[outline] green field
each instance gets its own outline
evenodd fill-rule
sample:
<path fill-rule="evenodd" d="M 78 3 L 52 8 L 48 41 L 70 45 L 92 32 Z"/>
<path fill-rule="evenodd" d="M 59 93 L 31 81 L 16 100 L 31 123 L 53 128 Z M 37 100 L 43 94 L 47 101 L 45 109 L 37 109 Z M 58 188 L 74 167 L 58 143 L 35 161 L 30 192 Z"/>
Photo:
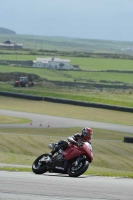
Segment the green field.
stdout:
<path fill-rule="evenodd" d="M 71 60 L 71 64 L 74 65 L 78 65 L 79 67 L 82 71 L 71 71 L 40 69 L 29 67 L 28 68 L 21 66 L 23 67 L 15 66 L 16 67 L 10 66 L 0 65 L 0 72 L 10 73 L 11 72 L 31 73 L 39 75 L 40 77 L 45 79 L 49 81 L 63 81 L 81 83 L 81 88 L 83 83 L 87 83 L 87 84 L 91 83 L 92 84 L 96 83 L 101 85 L 100 87 L 104 88 L 104 86 L 108 87 L 113 84 L 115 89 L 116 85 L 120 86 L 118 85 L 124 84 L 133 85 L 133 76 L 131 72 L 133 72 L 133 60 L 124 59 L 120 59 L 98 58 L 91 58 L 73 57 L 61 56 L 60 54 L 60 58 L 67 58 Z M 21 55 L 16 52 L 12 50 L 8 50 L 8 54 L 4 54 L 0 53 L 0 60 L 3 60 L 7 62 L 7 63 L 11 61 L 25 61 L 29 60 L 33 61 L 34 60 L 38 57 L 46 57 L 48 56 L 38 55 L 31 55 L 27 54 L 27 51 L 21 50 Z M 14 53 L 12 54 L 10 56 L 10 53 Z M 92 85 L 91 87 L 96 87 Z"/>
<path fill-rule="evenodd" d="M 9 84 L 1 84 L 0 87 L 0 91 L 4 91 L 11 92 L 28 94 L 39 95 L 44 97 L 46 96 L 58 98 L 68 99 L 82 101 L 99 103 L 104 104 L 114 105 L 128 107 L 133 107 L 133 94 L 132 90 L 126 91 L 118 91 L 120 90 L 112 91 L 101 91 L 95 90 L 97 91 L 91 91 L 90 89 L 86 90 L 80 89 L 76 89 L 60 87 L 53 84 L 50 84 L 46 82 L 43 82 L 41 86 L 39 85 L 29 88 L 14 88 L 13 85 Z"/>
<path fill-rule="evenodd" d="M 133 60 L 116 59 L 102 58 L 89 58 L 75 57 L 63 56 L 59 55 L 58 57 L 62 58 L 63 59 L 70 59 L 71 66 L 72 65 L 79 65 L 79 67 L 83 70 L 118 70 L 129 71 L 133 71 Z M 37 57 L 43 58 L 45 57 L 49 57 L 51 56 L 39 55 L 27 55 L 24 51 L 25 55 L 21 55 L 16 52 L 15 54 L 15 51 L 13 55 L 7 54 L 0 54 L 0 60 L 4 60 L 9 61 L 9 60 L 20 61 L 18 60 L 22 61 L 31 60 L 31 61 L 36 60 Z"/>
<path fill-rule="evenodd" d="M 21 35 L 17 34 L 15 35 L 1 35 L 0 40 L 0 42 L 3 42 L 10 39 L 11 40 L 16 43 L 22 43 L 25 49 L 26 48 L 35 49 L 35 50 L 39 49 L 52 50 L 71 51 L 90 52 L 99 52 L 103 53 L 104 52 L 109 53 L 113 53 L 128 54 L 133 55 L 133 53 L 127 50 L 126 51 L 127 47 L 128 47 L 133 45 L 133 42 L 112 41 L 102 40 L 81 39 L 77 38 L 57 37 L 40 36 L 28 35 Z M 125 50 L 122 51 L 121 49 L 125 49 Z"/>
<path fill-rule="evenodd" d="M 95 81 L 97 82 L 102 81 L 119 82 L 129 83 L 133 83 L 133 74 L 127 73 L 128 74 L 124 73 L 108 72 L 82 72 L 84 71 L 80 72 L 79 71 L 77 72 L 66 72 L 66 74 L 68 74 L 72 77 L 74 78 L 72 79 L 77 79 L 77 81 L 79 80 L 87 82 L 85 81 Z"/>
<path fill-rule="evenodd" d="M 39 75 L 42 78 L 44 78 L 50 81 L 53 80 L 68 81 L 72 81 L 72 83 L 75 79 L 78 82 L 86 82 L 97 81 L 95 82 L 103 81 L 118 82 L 129 83 L 133 83 L 133 74 L 129 73 L 123 73 L 109 72 L 91 72 L 77 71 L 73 71 L 55 70 L 42 69 L 32 68 L 26 68 L 20 67 L 6 66 L 0 65 L 0 72 L 5 72 L 7 73 L 14 72 L 31 73 Z"/>
<path fill-rule="evenodd" d="M 133 107 L 132 101 L 133 85 L 133 62 L 132 57 L 129 58 L 125 55 L 118 55 L 119 58 L 114 58 L 118 54 L 87 54 L 86 52 L 82 52 L 68 51 L 56 51 L 53 47 L 52 51 L 28 49 L 14 50 L 0 50 L 0 61 L 7 63 L 11 61 L 17 62 L 18 61 L 32 61 L 39 57 L 47 57 L 53 56 L 63 58 L 67 58 L 71 60 L 71 65 L 78 65 L 81 71 L 70 71 L 41 69 L 33 68 L 30 66 L 26 67 L 22 66 L 0 65 L 0 72 L 2 73 L 19 72 L 21 77 L 23 73 L 30 74 L 35 74 L 40 76 L 41 81 L 32 80 L 36 83 L 35 87 L 26 89 L 22 88 L 13 88 L 12 86 L 15 80 L 15 77 L 6 82 L 2 81 L 0 85 L 0 90 L 3 91 L 17 92 L 24 93 L 35 94 L 43 96 L 48 96 L 78 100 L 94 102 L 111 104 L 116 105 Z M 26 36 L 23 39 L 27 41 L 33 42 L 34 38 L 33 36 L 30 41 Z M 58 38 L 54 38 L 51 43 L 55 44 L 54 42 Z M 87 57 L 82 57 L 82 54 L 86 56 Z M 51 38 L 47 38 L 49 42 Z M 84 45 L 86 41 L 82 41 Z M 95 45 L 97 41 L 93 41 Z M 121 56 L 124 58 L 120 60 Z M 126 94 L 128 96 L 125 98 Z M 109 57 L 112 56 L 112 59 Z"/>

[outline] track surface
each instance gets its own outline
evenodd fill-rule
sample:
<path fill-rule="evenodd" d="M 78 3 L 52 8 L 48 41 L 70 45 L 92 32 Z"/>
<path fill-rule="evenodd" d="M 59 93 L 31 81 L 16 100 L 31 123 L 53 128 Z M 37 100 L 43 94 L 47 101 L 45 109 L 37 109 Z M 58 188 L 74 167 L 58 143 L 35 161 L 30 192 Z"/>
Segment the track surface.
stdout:
<path fill-rule="evenodd" d="M 46 200 L 51 199 L 62 200 L 60 199 L 69 200 L 73 200 L 71 199 L 78 200 L 94 200 L 133 200 L 133 179 L 119 178 L 100 177 L 94 176 L 81 176 L 77 178 L 71 178 L 66 175 L 51 174 L 37 175 L 31 173 L 25 172 L 8 172 L 0 171 L 0 199 L 5 200 L 9 199 L 12 200 Z"/>
<path fill-rule="evenodd" d="M 4 127 L 8 128 L 45 128 L 49 127 L 54 128 L 59 128 L 78 127 L 85 127 L 98 128 L 107 130 L 120 131 L 118 132 L 132 133 L 133 135 L 133 126 L 127 126 L 116 124 L 107 123 L 90 121 L 88 120 L 84 120 L 69 118 L 53 116 L 37 114 L 32 113 L 20 112 L 16 111 L 4 110 L 0 109 L 0 115 L 14 116 L 15 117 L 26 118 L 31 119 L 32 123 L 32 125 L 29 124 L 31 123 L 23 124 L 0 124 L 0 128 Z"/>

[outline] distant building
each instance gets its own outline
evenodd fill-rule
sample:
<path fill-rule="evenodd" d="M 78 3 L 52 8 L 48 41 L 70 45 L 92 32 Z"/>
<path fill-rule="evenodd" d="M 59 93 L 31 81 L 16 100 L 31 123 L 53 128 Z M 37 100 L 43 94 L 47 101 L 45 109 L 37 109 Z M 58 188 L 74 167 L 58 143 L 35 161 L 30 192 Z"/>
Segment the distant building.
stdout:
<path fill-rule="evenodd" d="M 68 59 L 52 58 L 38 58 L 34 61 L 33 62 L 33 67 L 41 68 L 45 68 L 50 69 L 50 68 L 55 69 L 62 69 L 69 70 L 74 68 L 74 67 L 70 65 L 70 60 Z"/>
<path fill-rule="evenodd" d="M 23 44 L 17 44 L 9 40 L 6 41 L 1 43 L 0 44 L 0 48 L 13 48 L 18 49 L 23 48 Z"/>

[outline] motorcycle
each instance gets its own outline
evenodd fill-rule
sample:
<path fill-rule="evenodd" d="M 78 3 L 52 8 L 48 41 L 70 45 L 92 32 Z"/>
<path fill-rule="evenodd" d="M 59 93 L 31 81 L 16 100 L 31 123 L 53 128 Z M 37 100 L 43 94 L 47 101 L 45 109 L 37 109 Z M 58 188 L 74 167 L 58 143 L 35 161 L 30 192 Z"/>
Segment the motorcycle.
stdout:
<path fill-rule="evenodd" d="M 71 177 L 77 177 L 81 175 L 88 169 L 89 165 L 89 163 L 91 163 L 93 159 L 92 147 L 91 146 L 88 142 L 81 142 L 83 143 L 78 143 L 78 146 L 74 145 L 75 144 L 68 143 L 68 148 L 65 150 L 60 149 L 52 158 L 48 155 L 50 154 L 43 154 L 41 155 L 33 162 L 32 167 L 32 171 L 36 174 L 42 174 L 47 172 L 54 173 L 58 173 L 67 174 Z M 48 145 L 48 147 L 52 149 L 54 149 L 58 143 L 54 143 L 54 142 Z"/>

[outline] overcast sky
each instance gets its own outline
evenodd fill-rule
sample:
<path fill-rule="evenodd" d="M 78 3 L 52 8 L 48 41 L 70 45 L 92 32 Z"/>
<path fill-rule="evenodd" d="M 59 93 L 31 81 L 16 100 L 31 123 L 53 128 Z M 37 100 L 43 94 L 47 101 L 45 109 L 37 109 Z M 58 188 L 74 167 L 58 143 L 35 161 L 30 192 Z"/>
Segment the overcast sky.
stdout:
<path fill-rule="evenodd" d="M 133 41 L 133 0 L 0 0 L 0 27 L 8 28 L 14 31 L 19 34 L 28 34 L 50 36 L 60 36 L 75 37 L 93 39 L 117 40 L 126 41 Z"/>

